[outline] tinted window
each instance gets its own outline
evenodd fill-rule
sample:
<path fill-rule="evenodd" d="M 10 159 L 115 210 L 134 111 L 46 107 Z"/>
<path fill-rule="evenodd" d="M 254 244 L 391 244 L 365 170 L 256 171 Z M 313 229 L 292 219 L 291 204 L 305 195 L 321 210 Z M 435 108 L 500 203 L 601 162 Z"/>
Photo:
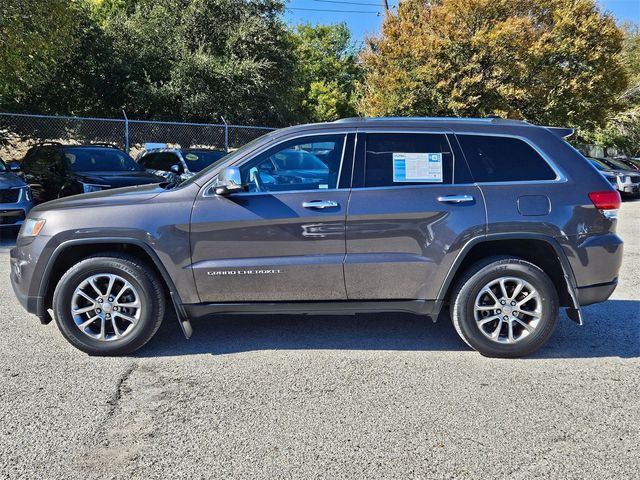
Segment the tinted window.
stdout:
<path fill-rule="evenodd" d="M 520 139 L 506 137 L 474 135 L 457 135 L 461 145 L 475 181 L 482 182 L 536 181 L 541 180 L 554 180 L 557 176 L 544 159 L 529 145 Z"/>
<path fill-rule="evenodd" d="M 182 171 L 182 166 L 177 154 L 169 152 L 157 152 L 149 155 L 150 159 L 145 165 L 147 168 L 169 172 L 173 165 L 178 165 Z"/>
<path fill-rule="evenodd" d="M 0 160 L 0 172 L 3 172 L 7 170 L 6 163 L 5 165 L 4 161 Z"/>
<path fill-rule="evenodd" d="M 249 186 L 249 191 L 256 192 L 265 191 L 312 190 L 337 188 L 344 141 L 344 135 L 328 135 L 315 137 L 306 137 L 289 141 L 279 145 L 258 156 L 241 166 L 242 181 Z"/>
<path fill-rule="evenodd" d="M 209 151 L 203 150 L 183 150 L 182 152 L 189 171 L 194 173 L 202 170 L 215 163 L 226 155 L 226 152 L 213 150 Z"/>
<path fill-rule="evenodd" d="M 54 149 L 47 147 L 36 147 L 28 152 L 22 163 L 22 169 L 25 173 L 38 175 L 47 172 L 54 161 L 53 154 Z"/>
<path fill-rule="evenodd" d="M 435 184 L 452 183 L 453 158 L 447 137 L 443 134 L 388 134 L 368 134 L 366 142 L 365 165 L 365 187 L 420 184 Z"/>
<path fill-rule="evenodd" d="M 126 154 L 116 149 L 108 148 L 97 148 L 93 147 L 89 148 L 78 147 L 65 149 L 65 158 L 68 168 L 72 171 L 80 171 L 84 172 L 95 171 L 140 171 L 144 169 Z"/>

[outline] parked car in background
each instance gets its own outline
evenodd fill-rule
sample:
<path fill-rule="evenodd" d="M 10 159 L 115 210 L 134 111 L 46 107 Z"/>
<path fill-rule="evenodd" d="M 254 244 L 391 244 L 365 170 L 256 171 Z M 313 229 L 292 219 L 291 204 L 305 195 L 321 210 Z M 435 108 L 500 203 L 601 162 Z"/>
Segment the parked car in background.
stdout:
<path fill-rule="evenodd" d="M 213 164 L 225 156 L 228 153 L 222 150 L 204 149 L 157 148 L 145 149 L 136 156 L 136 162 L 143 167 L 150 173 L 161 176 L 170 181 L 181 180 L 185 180 Z"/>
<path fill-rule="evenodd" d="M 623 164 L 627 169 L 640 171 L 640 158 L 627 157 L 623 156 L 616 156 L 611 159 Z"/>
<path fill-rule="evenodd" d="M 21 226 L 27 214 L 33 206 L 31 190 L 27 184 L 15 174 L 20 168 L 15 164 L 8 166 L 0 159 L 0 228 Z"/>
<path fill-rule="evenodd" d="M 613 187 L 617 189 L 617 175 L 613 171 L 609 169 L 601 163 L 591 157 L 587 157 L 592 166 L 593 166 L 611 183 Z"/>
<path fill-rule="evenodd" d="M 21 163 L 22 175 L 25 181 L 32 189 L 35 204 L 59 198 L 77 194 L 92 192 L 114 188 L 164 182 L 164 178 L 147 172 L 140 166 L 125 152 L 114 146 L 106 144 L 76 145 L 65 145 L 54 142 L 38 144 L 29 149 Z"/>
<path fill-rule="evenodd" d="M 605 159 L 593 157 L 588 157 L 591 164 L 595 166 L 610 182 L 615 176 L 615 184 L 612 182 L 616 189 L 622 194 L 636 195 L 640 193 L 640 172 L 633 170 L 614 168 L 611 166 L 620 166 L 613 162 L 609 159 Z"/>

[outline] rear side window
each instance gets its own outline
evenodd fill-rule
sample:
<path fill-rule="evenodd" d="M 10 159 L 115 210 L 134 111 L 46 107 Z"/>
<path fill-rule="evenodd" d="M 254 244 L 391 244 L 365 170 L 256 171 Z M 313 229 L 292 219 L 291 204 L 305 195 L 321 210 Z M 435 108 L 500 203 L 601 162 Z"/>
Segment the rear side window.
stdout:
<path fill-rule="evenodd" d="M 366 141 L 365 170 L 365 187 L 396 186 L 430 184 L 448 184 L 452 182 L 453 162 L 453 155 L 445 134 L 382 133 L 380 134 L 368 134 Z"/>
<path fill-rule="evenodd" d="M 475 182 L 499 182 L 552 180 L 556 178 L 556 174 L 538 152 L 525 142 L 516 138 L 495 136 L 473 135 L 457 135 Z"/>

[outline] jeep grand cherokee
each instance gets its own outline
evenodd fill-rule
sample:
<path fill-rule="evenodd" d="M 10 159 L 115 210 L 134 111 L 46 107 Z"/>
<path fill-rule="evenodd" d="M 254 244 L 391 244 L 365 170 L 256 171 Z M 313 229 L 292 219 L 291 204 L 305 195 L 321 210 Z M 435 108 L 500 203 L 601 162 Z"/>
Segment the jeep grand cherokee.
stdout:
<path fill-rule="evenodd" d="M 581 306 L 606 300 L 616 287 L 623 246 L 615 231 L 620 197 L 607 180 L 563 139 L 572 130 L 537 126 L 519 121 L 499 119 L 395 118 L 391 119 L 348 119 L 330 123 L 297 126 L 269 133 L 180 184 L 170 183 L 115 189 L 51 201 L 32 210 L 11 253 L 11 282 L 23 306 L 47 324 L 51 310 L 61 332 L 75 347 L 92 354 L 107 355 L 127 354 L 141 347 L 154 335 L 163 320 L 166 300 L 170 298 L 186 336 L 191 334 L 191 320 L 222 313 L 339 313 L 403 311 L 435 318 L 446 308 L 462 340 L 486 356 L 511 357 L 526 355 L 541 347 L 554 331 L 559 309 L 566 306 L 569 318 L 582 323 Z M 293 152 L 314 157 L 313 173 L 304 162 L 289 162 Z M 286 174 L 277 173 L 274 166 L 287 160 Z"/>

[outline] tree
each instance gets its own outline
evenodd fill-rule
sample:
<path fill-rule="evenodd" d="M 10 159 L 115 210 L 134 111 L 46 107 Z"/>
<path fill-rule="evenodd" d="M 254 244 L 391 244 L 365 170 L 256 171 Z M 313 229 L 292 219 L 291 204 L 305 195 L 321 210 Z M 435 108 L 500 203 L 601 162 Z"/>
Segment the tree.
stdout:
<path fill-rule="evenodd" d="M 66 0 L 1 0 L 0 5 L 0 107 L 5 108 L 19 108 L 28 96 L 31 89 L 48 81 L 57 62 L 75 47 L 74 24 L 79 7 L 77 3 Z"/>
<path fill-rule="evenodd" d="M 292 47 L 290 34 L 281 17 L 282 3 L 272 0 L 183 0 L 179 2 L 168 0 L 138 0 L 133 12 L 119 11 L 105 22 L 105 29 L 113 47 L 115 72 L 123 79 L 123 107 L 134 115 L 149 117 L 170 117 L 208 121 L 218 120 L 223 116 L 230 122 L 281 124 L 289 120 L 291 113 L 288 94 L 293 86 L 294 61 L 288 53 Z"/>
<path fill-rule="evenodd" d="M 298 114 L 301 121 L 331 121 L 336 119 L 355 115 L 355 83 L 361 78 L 362 70 L 358 62 L 358 51 L 352 41 L 350 32 L 345 23 L 326 25 L 317 25 L 303 24 L 297 26 L 294 36 L 298 75 L 297 101 L 299 110 Z"/>
<path fill-rule="evenodd" d="M 73 40 L 64 55 L 52 64 L 46 80 L 30 87 L 21 108 L 48 113 L 117 116 L 125 109 L 130 117 L 179 119 L 209 122 L 220 121 L 223 116 L 230 122 L 276 125 L 289 123 L 294 118 L 292 96 L 296 82 L 292 35 L 282 19 L 283 4 L 276 0 L 83 0 L 78 6 L 73 32 Z"/>
<path fill-rule="evenodd" d="M 367 73 L 359 91 L 359 111 L 366 115 L 427 115 L 486 116 L 492 114 L 513 118 L 522 118 L 536 123 L 590 128 L 603 123 L 608 113 L 617 108 L 617 96 L 627 85 L 627 78 L 619 56 L 623 37 L 612 18 L 601 12 L 592 0 L 430 0 L 406 0 L 400 3 L 397 14 L 388 13 L 380 37 L 371 39 L 362 59 Z"/>

